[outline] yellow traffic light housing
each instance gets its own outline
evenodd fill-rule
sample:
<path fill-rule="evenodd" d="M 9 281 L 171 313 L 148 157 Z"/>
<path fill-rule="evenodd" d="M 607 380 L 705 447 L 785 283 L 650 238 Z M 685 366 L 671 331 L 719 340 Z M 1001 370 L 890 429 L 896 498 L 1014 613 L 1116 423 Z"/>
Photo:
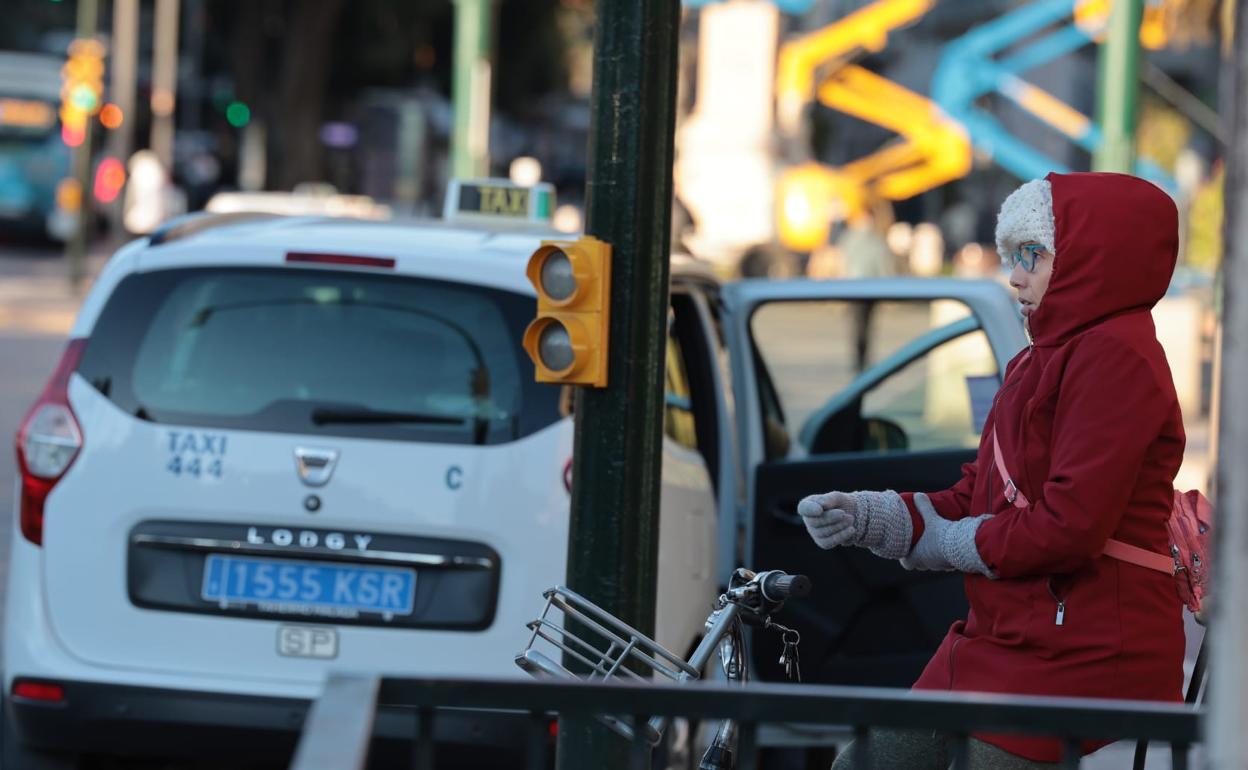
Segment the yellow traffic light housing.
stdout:
<path fill-rule="evenodd" d="M 537 316 L 524 333 L 523 346 L 535 364 L 537 381 L 564 384 L 576 384 L 606 387 L 608 374 L 608 354 L 611 245 L 590 236 L 571 241 L 544 241 L 529 259 L 526 275 L 537 291 Z"/>

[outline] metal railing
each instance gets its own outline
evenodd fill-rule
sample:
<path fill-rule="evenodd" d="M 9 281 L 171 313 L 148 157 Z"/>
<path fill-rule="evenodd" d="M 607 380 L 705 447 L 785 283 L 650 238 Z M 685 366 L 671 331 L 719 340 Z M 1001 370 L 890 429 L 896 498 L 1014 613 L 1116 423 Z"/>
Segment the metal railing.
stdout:
<path fill-rule="evenodd" d="M 549 716 L 563 713 L 630 715 L 636 725 L 654 716 L 678 716 L 699 719 L 735 719 L 740 727 L 738 768 L 745 770 L 757 769 L 758 726 L 781 723 L 849 727 L 857 740 L 867 740 L 868 727 L 931 729 L 951 735 L 955 770 L 966 770 L 968 738 L 973 733 L 1003 733 L 1060 737 L 1065 747 L 1063 768 L 1079 767 L 1081 740 L 1143 740 L 1172 746 L 1172 768 L 1187 770 L 1189 748 L 1198 741 L 1203 708 L 1177 704 L 1116 700 L 1011 696 L 808 685 L 758 684 L 745 688 L 709 683 L 683 685 L 483 679 L 420 679 L 338 674 L 330 676 L 323 693 L 310 710 L 290 770 L 363 770 L 368 758 L 374 717 L 379 707 L 411 710 L 417 744 L 413 755 L 415 770 L 433 770 L 433 729 L 440 709 L 473 709 L 531 714 L 526 767 L 543 770 L 550 766 Z M 639 730 L 629 750 L 632 768 L 648 768 L 651 746 Z M 865 752 L 857 753 L 861 767 L 867 767 Z"/>

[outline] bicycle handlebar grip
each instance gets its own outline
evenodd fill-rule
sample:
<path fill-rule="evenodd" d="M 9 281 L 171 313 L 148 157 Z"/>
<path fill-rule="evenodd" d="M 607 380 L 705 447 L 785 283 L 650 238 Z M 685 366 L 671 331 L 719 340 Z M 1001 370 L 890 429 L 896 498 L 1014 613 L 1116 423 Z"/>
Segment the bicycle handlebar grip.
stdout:
<path fill-rule="evenodd" d="M 776 571 L 765 577 L 762 584 L 762 592 L 765 597 L 774 601 L 782 601 L 789 598 L 801 598 L 809 595 L 812 588 L 812 583 L 808 577 L 798 574 L 788 574 Z"/>

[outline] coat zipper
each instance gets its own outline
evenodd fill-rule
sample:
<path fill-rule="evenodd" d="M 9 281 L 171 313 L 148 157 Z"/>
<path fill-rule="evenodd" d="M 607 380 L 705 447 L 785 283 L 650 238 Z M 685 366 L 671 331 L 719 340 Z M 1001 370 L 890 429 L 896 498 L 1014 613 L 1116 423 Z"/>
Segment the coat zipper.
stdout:
<path fill-rule="evenodd" d="M 1052 577 L 1049 577 L 1046 582 L 1046 586 L 1051 596 L 1055 601 L 1057 606 L 1056 610 L 1055 625 L 1060 626 L 1064 626 L 1065 604 L 1064 599 L 1058 597 L 1052 587 Z"/>

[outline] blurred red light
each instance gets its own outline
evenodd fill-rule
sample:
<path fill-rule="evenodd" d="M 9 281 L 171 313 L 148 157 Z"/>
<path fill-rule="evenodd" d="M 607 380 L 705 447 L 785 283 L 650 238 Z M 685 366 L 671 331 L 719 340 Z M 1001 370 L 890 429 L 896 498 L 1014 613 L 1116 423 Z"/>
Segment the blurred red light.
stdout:
<path fill-rule="evenodd" d="M 61 132 L 61 136 L 64 143 L 70 147 L 77 147 L 81 145 L 85 138 L 85 130 L 81 128 L 75 127 L 68 125 L 62 125 Z"/>
<path fill-rule="evenodd" d="M 96 172 L 93 188 L 94 197 L 101 203 L 110 203 L 118 197 L 126 181 L 126 173 L 122 164 L 117 158 L 107 157 L 100 162 Z"/>
<path fill-rule="evenodd" d="M 110 103 L 104 105 L 99 114 L 99 119 L 102 125 L 108 129 L 115 129 L 121 126 L 124 120 L 124 116 L 120 108 L 115 104 Z"/>

